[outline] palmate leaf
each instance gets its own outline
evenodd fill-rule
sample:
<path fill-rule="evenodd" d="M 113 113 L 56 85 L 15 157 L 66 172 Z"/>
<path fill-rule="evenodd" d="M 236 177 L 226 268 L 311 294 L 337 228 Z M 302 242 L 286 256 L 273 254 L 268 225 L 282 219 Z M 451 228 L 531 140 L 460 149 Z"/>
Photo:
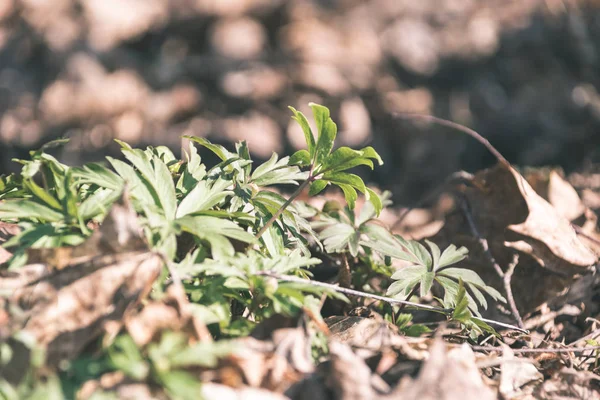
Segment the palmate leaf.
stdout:
<path fill-rule="evenodd" d="M 308 178 L 308 172 L 303 172 L 296 166 L 289 166 L 289 157 L 285 157 L 278 161 L 278 155 L 273 153 L 272 157 L 266 162 L 261 165 L 254 170 L 251 176 L 251 181 L 257 185 L 261 186 L 265 186 L 281 184 L 289 184 L 298 185 L 300 180 L 302 181 Z"/>
<path fill-rule="evenodd" d="M 354 227 L 343 223 L 338 223 L 330 226 L 321 232 L 318 236 L 322 242 L 327 252 L 340 252 L 344 250 L 349 246 L 351 241 L 354 241 L 353 245 L 355 249 L 353 255 L 356 255 L 358 248 L 358 235 Z"/>
<path fill-rule="evenodd" d="M 455 306 L 452 314 L 452 318 L 457 321 L 465 323 L 471 319 L 472 315 L 468 308 L 469 303 L 467 297 L 465 288 L 462 280 L 459 280 L 458 285 L 458 289 L 455 301 Z"/>
<path fill-rule="evenodd" d="M 447 268 L 437 272 L 437 276 L 444 276 L 456 280 L 460 280 L 464 282 L 475 295 L 478 299 L 480 304 L 484 305 L 486 308 L 485 298 L 481 295 L 481 291 L 485 292 L 496 301 L 506 302 L 505 298 L 494 288 L 485 284 L 485 282 L 481 279 L 477 273 L 471 270 L 460 268 Z"/>
<path fill-rule="evenodd" d="M 176 214 L 176 218 L 179 218 L 189 214 L 207 210 L 211 208 L 233 194 L 232 190 L 225 190 L 232 185 L 231 181 L 219 178 L 217 181 L 203 180 L 198 182 L 194 188 L 186 195 L 177 208 Z"/>
<path fill-rule="evenodd" d="M 158 206 L 160 203 L 156 194 L 150 189 L 150 185 L 146 181 L 132 166 L 120 160 L 109 157 L 106 158 L 122 179 L 130 185 L 129 192 L 131 196 L 145 206 Z"/>
<path fill-rule="evenodd" d="M 255 238 L 235 223 L 231 221 L 215 217 L 205 216 L 191 216 L 189 215 L 175 220 L 175 224 L 183 230 L 196 236 L 201 239 L 210 243 L 213 254 L 217 258 L 221 258 L 231 256 L 235 253 L 235 249 L 229 239 L 234 239 L 246 243 L 251 243 L 255 242 Z"/>
<path fill-rule="evenodd" d="M 37 219 L 41 221 L 52 222 L 57 222 L 63 220 L 64 215 L 60 212 L 48 207 L 33 200 L 18 200 L 7 200 L 0 203 L 0 220 L 9 220 L 16 219 L 14 220 L 27 219 Z"/>
<path fill-rule="evenodd" d="M 71 170 L 74 178 L 81 184 L 92 184 L 113 190 L 118 191 L 122 189 L 124 182 L 121 177 L 102 165 L 95 163 L 90 163 L 80 167 L 72 167 Z"/>
<path fill-rule="evenodd" d="M 468 255 L 468 250 L 464 247 L 457 248 L 455 245 L 452 244 L 446 248 L 439 258 L 439 261 L 435 265 L 434 269 L 437 270 L 445 267 L 459 262 L 463 260 Z M 439 247 L 438 250 L 439 253 Z"/>

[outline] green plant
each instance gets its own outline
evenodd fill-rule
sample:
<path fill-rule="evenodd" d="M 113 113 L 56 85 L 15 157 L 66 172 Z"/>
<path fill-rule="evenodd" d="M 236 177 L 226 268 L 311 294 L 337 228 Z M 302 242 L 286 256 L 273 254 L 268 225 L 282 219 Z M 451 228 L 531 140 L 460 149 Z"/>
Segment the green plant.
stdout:
<path fill-rule="evenodd" d="M 486 295 L 502 302 L 500 294 L 481 280 L 473 271 L 452 267 L 466 256 L 466 249 L 451 246 L 442 252 L 435 244 L 428 242 L 429 250 L 419 242 L 405 240 L 382 226 L 376 219 L 384 207 L 390 204 L 388 192 L 381 195 L 366 187 L 362 179 L 347 170 L 362 165 L 372 168 L 383 161 L 371 146 L 356 150 L 346 147 L 333 148 L 337 130 L 326 107 L 310 103 L 317 129 L 315 138 L 304 114 L 292 108 L 293 116 L 304 132 L 307 148 L 282 159 L 276 154 L 256 168 L 245 141 L 238 143 L 233 151 L 202 138 L 186 136 L 190 143 L 184 158 L 180 160 L 164 146 L 137 149 L 119 141 L 124 160 L 107 157 L 108 165 L 92 163 L 79 167 L 68 167 L 46 152 L 65 141 L 55 141 L 30 154 L 30 160 L 17 160 L 22 166 L 20 174 L 0 178 L 0 220 L 18 223 L 22 231 L 2 245 L 14 253 L 7 266 L 15 270 L 26 263 L 29 249 L 76 246 L 84 242 L 102 222 L 112 204 L 125 192 L 130 199 L 150 248 L 162 254 L 168 266 L 160 281 L 155 284 L 153 296 L 160 297 L 165 286 L 178 276 L 189 300 L 191 312 L 208 326 L 216 340 L 247 335 L 258 322 L 276 314 L 295 315 L 305 309 L 319 314 L 320 298 L 325 295 L 349 301 L 342 293 L 441 312 L 477 334 L 487 327 L 477 316 L 479 305 L 487 308 Z M 102 349 L 100 358 L 75 360 L 59 374 L 62 386 L 79 385 L 85 377 L 76 374 L 79 366 L 89 372 L 85 378 L 96 377 L 107 371 L 120 371 L 135 381 L 151 381 L 176 397 L 185 398 L 197 389 L 198 381 L 187 373 L 189 354 L 202 354 L 202 359 L 213 361 L 225 351 L 216 344 L 190 345 L 177 332 L 164 332 L 157 343 L 139 349 L 127 335 L 119 334 L 111 345 Z M 392 280 L 387 292 L 393 299 L 311 280 L 311 267 L 330 257 L 339 256 L 346 261 L 351 278 L 347 284 L 362 290 L 381 291 Z M 312 197 L 331 185 L 343 191 L 347 206 L 328 202 L 322 211 L 315 209 L 296 199 L 305 188 Z M 435 282 L 445 291 L 442 299 L 437 299 L 444 308 L 404 301 L 417 294 L 425 298 Z M 410 314 L 400 314 L 395 322 L 405 334 L 420 335 L 428 330 L 412 323 Z M 203 163 L 195 145 L 211 150 L 221 161 L 209 168 Z M 316 335 L 313 348 L 316 356 L 326 354 L 323 335 Z M 286 199 L 276 188 L 293 184 L 298 188 Z M 412 264 L 394 272 L 392 260 L 401 260 Z M 360 191 L 366 200 L 359 213 L 354 212 Z M 388 317 L 394 313 L 381 307 L 380 311 Z"/>

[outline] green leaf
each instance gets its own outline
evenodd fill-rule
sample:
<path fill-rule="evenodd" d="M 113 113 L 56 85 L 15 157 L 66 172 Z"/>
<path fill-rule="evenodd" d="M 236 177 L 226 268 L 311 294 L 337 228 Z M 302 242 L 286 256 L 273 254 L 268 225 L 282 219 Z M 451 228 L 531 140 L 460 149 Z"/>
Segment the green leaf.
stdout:
<path fill-rule="evenodd" d="M 359 233 L 355 231 L 354 231 L 348 240 L 348 247 L 350 254 L 354 257 L 358 256 L 359 246 Z"/>
<path fill-rule="evenodd" d="M 28 189 L 34 196 L 45 203 L 52 208 L 58 211 L 63 211 L 60 202 L 49 193 L 39 186 L 31 179 L 23 179 L 22 183 L 24 187 Z"/>
<path fill-rule="evenodd" d="M 80 204 L 78 208 L 78 212 L 82 219 L 88 220 L 100 215 L 104 215 L 109 211 L 112 204 L 118 199 L 122 192 L 119 191 L 103 188 L 97 190 Z"/>
<path fill-rule="evenodd" d="M 153 160 L 154 168 L 154 175 L 153 184 L 159 198 L 166 217 L 169 219 L 174 219 L 177 207 L 177 202 L 174 184 L 172 176 L 166 164 L 159 158 L 155 156 Z"/>
<path fill-rule="evenodd" d="M 435 268 L 438 269 L 454 264 L 461 261 L 466 258 L 469 250 L 464 247 L 457 248 L 455 245 L 452 244 L 446 248 L 440 257 L 439 262 Z"/>
<path fill-rule="evenodd" d="M 328 182 L 324 180 L 316 180 L 310 184 L 309 191 L 309 196 L 314 196 L 316 195 L 326 188 L 328 184 Z"/>
<path fill-rule="evenodd" d="M 412 262 L 416 264 L 424 265 L 429 269 L 427 270 L 432 270 L 433 262 L 431 255 L 424 246 L 420 243 L 416 241 L 409 241 L 405 239 L 398 235 L 394 235 L 397 241 L 399 241 L 406 251 L 405 254 L 405 258 L 400 258 Z"/>
<path fill-rule="evenodd" d="M 369 146 L 367 147 L 366 147 L 361 150 L 363 153 L 363 157 L 374 159 L 378 162 L 379 166 L 383 165 L 384 163 L 379 154 L 375 151 L 373 147 Z"/>
<path fill-rule="evenodd" d="M 345 198 L 347 204 L 350 209 L 354 209 L 355 207 L 356 201 L 358 197 L 356 190 L 352 186 L 345 184 L 337 184 L 342 190 L 344 194 Z"/>
<path fill-rule="evenodd" d="M 440 250 L 438 246 L 434 243 L 428 240 L 425 240 L 425 242 L 429 248 L 430 249 L 433 260 L 432 259 L 433 265 L 433 269 L 436 270 L 439 263 L 440 257 Z"/>
<path fill-rule="evenodd" d="M 296 165 L 302 167 L 309 166 L 311 162 L 310 155 L 310 154 L 307 150 L 303 149 L 297 151 L 290 157 L 289 161 L 289 165 Z"/>
<path fill-rule="evenodd" d="M 107 168 L 97 163 L 90 163 L 80 167 L 75 167 L 71 168 L 73 175 L 73 177 L 79 181 L 79 183 L 83 183 L 94 184 L 106 188 L 119 191 L 123 186 L 123 179 Z"/>
<path fill-rule="evenodd" d="M 204 138 L 200 137 L 185 135 L 183 137 L 201 145 L 201 146 L 205 147 L 213 152 L 218 157 L 223 161 L 227 161 L 227 160 L 232 158 L 235 154 L 234 154 L 229 151 L 223 146 L 211 143 L 210 141 Z"/>
<path fill-rule="evenodd" d="M 385 295 L 401 300 L 405 300 L 410 294 L 414 288 L 420 281 L 420 277 L 418 277 L 408 280 L 401 280 L 393 282 L 388 288 Z"/>
<path fill-rule="evenodd" d="M 200 181 L 185 197 L 178 206 L 176 214 L 176 218 L 179 218 L 189 214 L 207 210 L 219 203 L 227 197 L 233 194 L 233 192 L 225 190 L 233 182 L 219 178 L 217 181 L 213 182 L 206 180 Z"/>
<path fill-rule="evenodd" d="M 383 204 L 381 199 L 377 193 L 370 189 L 370 188 L 366 187 L 366 190 L 369 196 L 368 197 L 370 202 L 373 206 L 377 217 L 378 216 L 379 216 L 383 208 Z"/>
<path fill-rule="evenodd" d="M 425 266 L 419 265 L 413 265 L 398 269 L 391 277 L 391 279 L 396 280 L 406 280 L 419 279 L 428 272 Z"/>
<path fill-rule="evenodd" d="M 0 220 L 15 219 L 38 219 L 42 221 L 55 222 L 61 221 L 64 217 L 63 214 L 56 211 L 48 207 L 31 200 L 7 200 L 0 203 Z"/>
<path fill-rule="evenodd" d="M 460 268 L 446 268 L 438 272 L 438 275 L 445 276 L 452 278 L 458 281 L 459 279 L 466 283 L 472 283 L 478 286 L 486 286 L 484 282 L 476 272 L 468 269 Z"/>
<path fill-rule="evenodd" d="M 207 216 L 192 216 L 188 215 L 181 218 L 176 219 L 175 222 L 181 229 L 194 235 L 210 243 L 213 256 L 220 259 L 231 256 L 235 253 L 234 247 L 228 239 L 235 239 L 247 243 L 254 243 L 256 238 L 231 221 L 219 218 Z"/>
<path fill-rule="evenodd" d="M 202 393 L 201 386 L 201 382 L 192 374 L 186 371 L 180 370 L 176 370 L 174 371 L 169 371 L 161 375 L 160 379 L 169 394 L 169 398 L 185 400 L 194 400 L 200 398 Z"/>
<path fill-rule="evenodd" d="M 302 129 L 304 134 L 306 143 L 307 143 L 308 151 L 310 156 L 310 160 L 314 160 L 315 154 L 315 148 L 316 148 L 314 136 L 311 129 L 307 119 L 306 118 L 303 113 L 290 106 L 289 105 L 289 109 L 293 112 L 294 116 L 293 119 L 298 122 Z"/>
<path fill-rule="evenodd" d="M 278 161 L 277 162 L 278 156 L 274 153 L 270 160 L 269 160 L 260 166 L 252 173 L 251 179 L 256 185 L 265 186 L 279 184 L 291 184 L 298 185 L 300 180 L 302 181 L 308 178 L 308 172 L 303 172 L 296 166 L 289 166 L 288 157 L 285 157 Z"/>
<path fill-rule="evenodd" d="M 456 296 L 456 304 L 453 311 L 452 315 L 452 319 L 464 323 L 472 319 L 472 315 L 468 307 L 468 301 L 466 291 L 462 279 L 459 282 L 458 292 Z"/>
<path fill-rule="evenodd" d="M 329 170 L 344 170 L 354 166 L 363 164 L 370 165 L 373 169 L 373 165 L 371 161 L 363 157 L 363 152 L 346 147 L 340 147 L 328 156 L 323 162 L 321 172 L 325 172 Z"/>
<path fill-rule="evenodd" d="M 335 173 L 327 173 L 323 175 L 322 179 L 327 180 L 337 185 L 344 184 L 349 185 L 357 189 L 368 196 L 365 185 L 362 179 L 358 176 L 354 174 L 345 173 L 341 172 Z"/>
<path fill-rule="evenodd" d="M 431 332 L 431 329 L 424 325 L 420 324 L 413 324 L 402 330 L 405 335 L 411 337 L 420 337 L 424 334 Z"/>
<path fill-rule="evenodd" d="M 327 228 L 320 233 L 319 236 L 323 243 L 327 252 L 339 252 L 345 250 L 349 243 L 355 233 L 354 227 L 341 223 L 337 223 Z"/>
<path fill-rule="evenodd" d="M 326 107 L 313 103 L 309 103 L 309 106 L 313 109 L 313 114 L 318 130 L 318 137 L 315 152 L 315 162 L 317 165 L 323 163 L 326 158 L 331 152 L 337 133 L 337 126 L 331 119 L 329 116 L 329 111 Z"/>
<path fill-rule="evenodd" d="M 434 280 L 435 274 L 434 272 L 427 272 L 421 276 L 420 289 L 420 297 L 424 297 L 428 294 L 431 289 Z"/>
<path fill-rule="evenodd" d="M 107 159 L 120 176 L 130 185 L 129 192 L 133 198 L 137 200 L 144 205 L 148 206 L 159 205 L 159 201 L 157 195 L 151 192 L 148 185 L 132 166 L 120 160 L 109 157 Z"/>

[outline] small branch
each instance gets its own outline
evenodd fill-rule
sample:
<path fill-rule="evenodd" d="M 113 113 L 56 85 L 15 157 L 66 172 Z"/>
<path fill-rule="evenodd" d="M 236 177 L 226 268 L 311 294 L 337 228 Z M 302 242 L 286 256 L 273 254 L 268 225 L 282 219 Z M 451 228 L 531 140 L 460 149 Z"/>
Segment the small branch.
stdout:
<path fill-rule="evenodd" d="M 308 179 L 306 179 L 288 199 L 275 213 L 265 224 L 259 231 L 256 236 L 256 239 L 259 239 L 267 230 L 281 215 L 285 210 L 301 193 L 314 179 L 311 175 Z"/>
<path fill-rule="evenodd" d="M 473 179 L 473 175 L 464 171 L 458 171 L 449 176 L 441 186 L 435 188 L 427 193 L 412 206 L 407 207 L 400 215 L 398 219 L 394 223 L 392 230 L 397 227 L 400 227 L 403 222 L 410 212 L 417 208 L 423 207 L 427 203 L 437 198 L 446 191 L 448 186 L 463 183 L 468 183 Z"/>
<path fill-rule="evenodd" d="M 514 253 L 512 262 L 509 265 L 503 277 L 504 285 L 508 303 L 515 318 L 519 327 L 524 328 L 524 324 L 517 307 L 514 298 L 512 290 L 511 282 L 512 276 L 517 265 L 518 265 L 519 257 L 518 253 Z"/>
<path fill-rule="evenodd" d="M 398 310 L 394 315 L 394 320 L 397 320 L 402 311 L 405 307 L 406 306 L 405 304 L 401 304 L 398 309 Z M 415 285 L 409 294 L 406 298 L 409 299 L 414 296 L 419 288 L 420 285 Z"/>
<path fill-rule="evenodd" d="M 453 310 L 401 300 L 395 299 L 388 297 L 376 295 L 347 288 L 343 288 L 332 284 L 300 278 L 292 276 L 284 276 L 268 271 L 259 271 L 255 275 L 272 277 L 279 280 L 284 281 L 306 284 L 325 288 L 346 294 L 386 302 L 390 304 L 399 304 L 412 307 L 418 309 L 434 312 L 441 313 L 447 316 L 451 315 Z M 492 320 L 476 317 L 472 318 L 494 325 L 524 333 L 530 333 L 522 328 Z"/>
<path fill-rule="evenodd" d="M 313 286 L 322 287 L 346 294 L 382 301 L 392 304 L 402 304 L 406 306 L 410 306 L 416 308 L 444 314 L 448 315 L 448 314 L 452 313 L 452 309 L 448 309 L 416 303 L 408 301 L 400 300 L 359 291 L 352 289 L 346 288 L 323 282 L 300 278 L 292 276 L 284 276 L 268 271 L 260 271 L 256 273 L 256 275 L 269 276 L 279 280 L 298 283 L 309 284 Z"/>
<path fill-rule="evenodd" d="M 345 287 L 347 288 L 351 286 L 351 279 L 352 281 L 351 271 L 348 259 L 346 253 L 343 253 L 342 256 L 342 266 L 341 266 L 338 274 L 338 278 L 340 286 Z"/>
<path fill-rule="evenodd" d="M 492 254 L 489 248 L 489 244 L 485 238 L 481 236 L 475 224 L 471 213 L 466 204 L 466 199 L 460 199 L 459 202 L 461 208 L 466 218 L 472 233 L 477 239 L 481 245 L 486 255 L 499 277 L 502 278 L 504 277 L 504 272 L 499 265 Z"/>
<path fill-rule="evenodd" d="M 511 167 L 511 165 L 501 153 L 486 139 L 480 134 L 474 130 L 463 125 L 452 121 L 430 115 L 405 113 L 396 113 L 393 115 L 403 118 L 408 119 L 423 120 L 435 123 L 439 125 L 454 129 L 464 133 L 473 138 L 483 145 L 498 161 L 500 163 L 507 167 Z"/>
<path fill-rule="evenodd" d="M 483 249 L 489 261 L 498 275 L 503 281 L 504 287 L 511 312 L 517 323 L 520 328 L 524 330 L 524 324 L 519 311 L 516 305 L 512 291 L 511 283 L 511 279 L 515 268 L 518 263 L 518 254 L 514 255 L 513 262 L 509 265 L 506 273 L 502 270 L 489 249 L 489 245 L 486 239 L 481 236 L 476 226 L 470 211 L 467 206 L 466 199 L 462 199 L 459 203 L 471 230 L 472 234 L 477 238 Z"/>
<path fill-rule="evenodd" d="M 532 349 L 528 348 L 520 349 L 514 349 L 508 348 L 514 353 L 520 354 L 524 354 L 531 353 L 529 354 L 552 353 L 583 353 L 587 351 L 594 350 L 599 350 L 600 346 L 592 346 L 588 347 L 576 347 L 554 348 L 536 348 Z M 502 352 L 508 349 L 504 347 L 486 346 L 470 346 L 473 350 L 480 351 L 498 351 Z"/>

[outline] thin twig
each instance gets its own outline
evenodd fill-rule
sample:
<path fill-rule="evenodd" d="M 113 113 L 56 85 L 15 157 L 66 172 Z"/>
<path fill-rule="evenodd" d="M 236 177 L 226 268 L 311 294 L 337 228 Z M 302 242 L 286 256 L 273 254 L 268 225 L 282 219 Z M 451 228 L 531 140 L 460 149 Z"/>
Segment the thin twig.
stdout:
<path fill-rule="evenodd" d="M 476 132 L 476 131 L 461 124 L 448 120 L 430 115 L 406 113 L 395 113 L 394 116 L 395 116 L 407 119 L 418 119 L 431 122 L 457 130 L 464 133 L 473 138 L 483 145 L 500 163 L 507 167 L 511 167 L 511 165 L 501 153 L 486 139 L 480 134 Z"/>
<path fill-rule="evenodd" d="M 346 294 L 382 301 L 392 304 L 402 304 L 416 308 L 440 313 L 444 314 L 448 314 L 452 312 L 452 309 L 448 309 L 406 301 L 359 291 L 353 289 L 345 288 L 336 285 L 323 282 L 300 278 L 292 276 L 284 276 L 268 271 L 260 271 L 255 274 L 272 277 L 284 281 L 308 284 L 315 286 L 322 287 Z"/>
<path fill-rule="evenodd" d="M 453 309 L 448 309 L 427 305 L 377 295 L 346 288 L 323 282 L 310 280 L 291 276 L 284 276 L 268 271 L 259 271 L 255 275 L 267 276 L 275 278 L 279 280 L 298 283 L 308 284 L 314 286 L 322 287 L 342 293 L 350 295 L 373 299 L 374 300 L 383 301 L 392 304 L 401 304 L 415 308 L 433 312 L 441 313 L 447 316 L 452 314 Z M 476 317 L 472 318 L 488 323 L 487 324 L 499 326 L 504 328 L 518 331 L 524 333 L 529 333 L 528 331 L 513 325 L 505 324 L 497 321 Z"/>
<path fill-rule="evenodd" d="M 411 212 L 415 209 L 423 206 L 430 201 L 431 201 L 438 197 L 445 192 L 447 187 L 450 185 L 461 183 L 461 182 L 466 183 L 473 179 L 473 175 L 465 171 L 458 171 L 449 176 L 441 187 L 436 187 L 432 190 L 427 193 L 412 206 L 407 207 L 400 215 L 398 219 L 394 223 L 392 230 L 397 227 L 401 226 L 402 223 L 408 215 Z"/>
<path fill-rule="evenodd" d="M 340 267 L 339 274 L 338 273 L 339 278 L 338 278 L 340 286 L 345 287 L 350 287 L 351 285 L 352 278 L 350 266 L 346 253 L 342 253 L 342 266 Z"/>
<path fill-rule="evenodd" d="M 514 253 L 512 262 L 508 266 L 507 271 L 504 273 L 503 280 L 508 303 L 515 318 L 519 327 L 524 328 L 524 324 L 515 302 L 512 290 L 511 281 L 514 271 L 519 261 L 519 253 Z"/>
<path fill-rule="evenodd" d="M 488 346 L 470 346 L 473 350 L 480 351 L 498 351 L 502 352 L 509 349 L 514 353 L 523 354 L 532 353 L 530 354 L 557 353 L 583 353 L 587 351 L 594 350 L 599 350 L 600 346 L 580 347 L 551 348 L 538 348 L 532 349 L 528 348 L 520 349 L 513 349 L 504 347 Z"/>
<path fill-rule="evenodd" d="M 279 217 L 285 210 L 301 193 L 306 187 L 309 184 L 314 180 L 310 178 L 306 179 L 279 209 L 273 215 L 265 224 L 259 231 L 256 235 L 256 239 L 259 239 L 266 231 Z"/>
<path fill-rule="evenodd" d="M 492 265 L 499 277 L 502 278 L 504 277 L 504 272 L 499 265 L 490 251 L 488 241 L 480 234 L 474 221 L 471 213 L 467 205 L 467 200 L 463 198 L 464 199 L 459 199 L 459 203 L 462 210 L 466 218 L 472 233 L 481 245 L 488 259 Z"/>
<path fill-rule="evenodd" d="M 481 245 L 489 261 L 498 275 L 503 281 L 508 303 L 511 309 L 511 312 L 517 323 L 520 328 L 524 330 L 524 324 L 519 311 L 516 305 L 512 291 L 511 282 L 512 275 L 516 266 L 518 263 L 518 255 L 515 253 L 515 257 L 509 266 L 506 273 L 503 271 L 490 251 L 488 242 L 479 232 L 468 207 L 466 199 L 463 198 L 459 203 L 465 217 L 472 233 L 477 239 Z"/>
<path fill-rule="evenodd" d="M 595 330 L 589 334 L 570 343 L 568 346 L 572 346 L 576 344 L 577 343 L 588 340 L 594 340 L 600 336 L 600 329 L 597 329 Z"/>

